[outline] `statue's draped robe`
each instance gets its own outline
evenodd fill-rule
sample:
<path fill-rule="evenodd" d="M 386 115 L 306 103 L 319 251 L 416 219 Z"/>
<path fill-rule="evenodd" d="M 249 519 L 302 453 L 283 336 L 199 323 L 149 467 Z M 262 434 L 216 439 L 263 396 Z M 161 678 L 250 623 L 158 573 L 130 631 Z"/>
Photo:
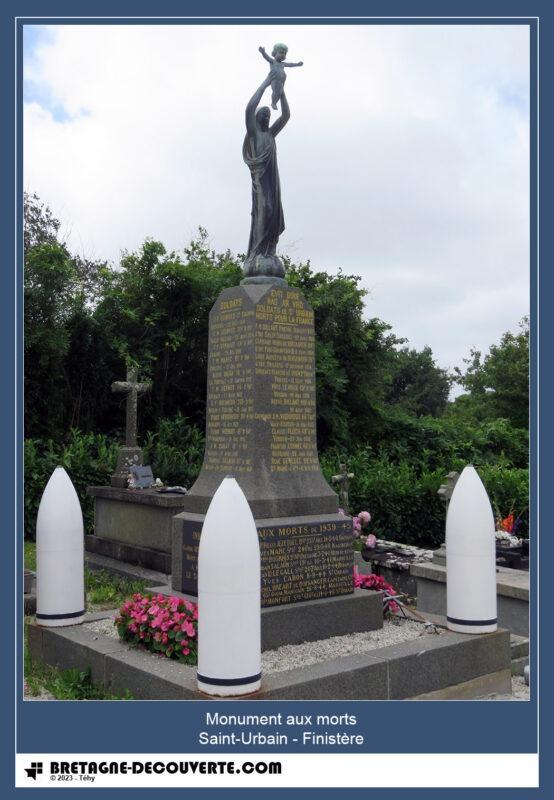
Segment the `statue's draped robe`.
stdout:
<path fill-rule="evenodd" d="M 251 172 L 252 184 L 252 217 L 247 259 L 252 259 L 259 255 L 267 256 L 274 255 L 279 236 L 285 229 L 277 162 L 276 145 L 274 137 L 269 135 L 267 147 L 257 156 L 253 155 L 250 139 L 246 135 L 243 146 L 243 157 Z"/>

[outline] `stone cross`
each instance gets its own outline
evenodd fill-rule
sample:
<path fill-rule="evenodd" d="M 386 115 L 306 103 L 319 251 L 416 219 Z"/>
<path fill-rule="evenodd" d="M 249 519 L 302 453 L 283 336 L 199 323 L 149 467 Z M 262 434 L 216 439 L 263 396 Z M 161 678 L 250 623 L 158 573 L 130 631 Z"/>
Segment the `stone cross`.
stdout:
<path fill-rule="evenodd" d="M 339 463 L 340 474 L 332 476 L 331 481 L 339 485 L 339 500 L 340 506 L 345 512 L 347 515 L 349 512 L 349 497 L 348 495 L 350 480 L 354 478 L 354 473 L 347 472 L 346 465 L 345 463 Z"/>
<path fill-rule="evenodd" d="M 446 484 L 442 484 L 437 491 L 437 493 L 447 509 L 454 489 L 457 481 L 459 477 L 459 473 L 452 471 L 446 475 Z"/>
<path fill-rule="evenodd" d="M 452 471 L 446 475 L 446 483 L 441 485 L 437 491 L 437 494 L 444 505 L 447 512 L 448 510 L 449 503 L 457 481 L 460 475 L 458 472 Z M 441 566 L 446 566 L 446 545 L 444 542 L 438 549 L 434 551 L 433 558 L 433 562 Z"/>
<path fill-rule="evenodd" d="M 112 392 L 127 394 L 126 407 L 126 447 L 137 447 L 137 402 L 139 394 L 150 391 L 151 387 L 151 383 L 137 383 L 137 370 L 134 368 L 127 368 L 127 381 L 117 381 L 111 384 L 111 388 Z"/>

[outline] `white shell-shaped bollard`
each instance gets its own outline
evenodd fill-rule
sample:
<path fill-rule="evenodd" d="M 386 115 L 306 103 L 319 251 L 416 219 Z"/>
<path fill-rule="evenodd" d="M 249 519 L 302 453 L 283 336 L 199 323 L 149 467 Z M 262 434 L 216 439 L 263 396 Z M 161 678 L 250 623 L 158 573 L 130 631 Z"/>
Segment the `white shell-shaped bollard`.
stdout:
<path fill-rule="evenodd" d="M 496 563 L 494 517 L 486 490 L 473 466 L 466 466 L 456 484 L 449 505 L 446 523 L 447 619 L 447 627 L 452 631 L 475 634 L 494 632 L 497 628 Z"/>
<path fill-rule="evenodd" d="M 215 493 L 207 512 L 200 537 L 198 561 L 198 690 L 211 695 L 235 696 L 254 692 L 261 687 L 261 577 L 259 541 L 254 519 L 245 496 L 234 478 L 226 476 Z"/>
<path fill-rule="evenodd" d="M 74 625 L 82 622 L 85 612 L 84 567 L 84 533 L 82 512 L 78 497 L 70 478 L 62 467 L 57 467 L 48 481 L 39 506 L 36 529 L 36 580 L 37 602 L 36 619 L 41 626 L 61 626 Z"/>

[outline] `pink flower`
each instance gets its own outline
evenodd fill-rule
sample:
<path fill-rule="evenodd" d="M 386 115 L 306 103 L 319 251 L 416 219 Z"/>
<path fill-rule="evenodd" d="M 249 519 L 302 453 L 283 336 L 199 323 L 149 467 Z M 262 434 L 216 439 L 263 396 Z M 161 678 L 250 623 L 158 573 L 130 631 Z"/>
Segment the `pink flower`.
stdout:
<path fill-rule="evenodd" d="M 376 545 L 377 540 L 375 535 L 373 534 L 369 534 L 366 539 L 365 542 L 365 547 L 373 549 Z"/>
<path fill-rule="evenodd" d="M 354 531 L 358 531 L 357 532 L 361 531 L 362 527 L 360 520 L 358 516 L 354 516 L 356 517 L 353 517 L 353 525 Z"/>
<path fill-rule="evenodd" d="M 358 517 L 362 523 L 364 525 L 369 523 L 371 519 L 371 517 L 368 511 L 363 511 L 359 512 Z"/>
<path fill-rule="evenodd" d="M 160 594 L 153 596 L 136 593 L 122 604 L 114 621 L 121 637 L 133 643 L 140 641 L 142 646 L 152 650 L 159 650 L 158 643 L 162 643 L 164 647 L 163 652 L 167 657 L 180 659 L 191 653 L 191 641 L 197 638 L 198 607 L 195 603 L 181 599 L 175 596 L 167 597 Z M 170 639 L 179 631 L 181 640 L 178 644 Z"/>

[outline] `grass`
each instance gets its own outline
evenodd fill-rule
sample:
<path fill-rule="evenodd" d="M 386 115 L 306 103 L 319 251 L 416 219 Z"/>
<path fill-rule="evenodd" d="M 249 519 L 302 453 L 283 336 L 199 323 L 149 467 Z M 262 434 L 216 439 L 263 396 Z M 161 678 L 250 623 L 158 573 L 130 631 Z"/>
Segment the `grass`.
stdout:
<path fill-rule="evenodd" d="M 110 609 L 119 606 L 134 593 L 143 592 L 147 582 L 139 580 L 130 580 L 122 576 L 117 575 L 105 570 L 91 570 L 85 567 L 85 585 L 88 611 L 96 611 Z M 31 541 L 24 541 L 24 561 L 26 569 L 36 570 L 36 543 Z"/>
<path fill-rule="evenodd" d="M 105 570 L 93 571 L 85 568 L 85 583 L 87 599 L 87 610 L 94 611 L 110 609 L 119 606 L 134 593 L 143 592 L 146 586 L 146 582 L 138 580 L 131 581 L 124 577 L 116 575 Z"/>
<path fill-rule="evenodd" d="M 33 571 L 37 570 L 36 569 L 36 543 L 33 541 L 24 541 L 24 567 Z"/>
<path fill-rule="evenodd" d="M 61 700 L 87 700 L 132 699 L 131 694 L 120 697 L 107 694 L 100 688 L 91 683 L 90 671 L 68 670 L 59 670 L 31 657 L 27 649 L 27 642 L 25 637 L 25 654 L 24 669 L 28 695 L 38 696 L 46 692 Z M 136 592 L 143 592 L 146 586 L 144 581 L 128 579 L 105 570 L 94 571 L 85 567 L 85 585 L 88 611 L 106 610 L 118 607 L 129 597 Z M 26 541 L 24 545 L 24 558 L 25 568 L 36 570 L 36 542 Z"/>
<path fill-rule="evenodd" d="M 27 636 L 25 631 L 25 645 L 24 666 L 26 689 L 26 694 L 33 696 L 39 696 L 46 692 L 50 694 L 57 700 L 129 700 L 133 699 L 132 695 L 127 691 L 123 697 L 106 693 L 103 689 L 92 684 L 90 670 L 81 671 L 76 669 L 63 670 L 57 669 L 31 657 L 27 647 Z"/>

